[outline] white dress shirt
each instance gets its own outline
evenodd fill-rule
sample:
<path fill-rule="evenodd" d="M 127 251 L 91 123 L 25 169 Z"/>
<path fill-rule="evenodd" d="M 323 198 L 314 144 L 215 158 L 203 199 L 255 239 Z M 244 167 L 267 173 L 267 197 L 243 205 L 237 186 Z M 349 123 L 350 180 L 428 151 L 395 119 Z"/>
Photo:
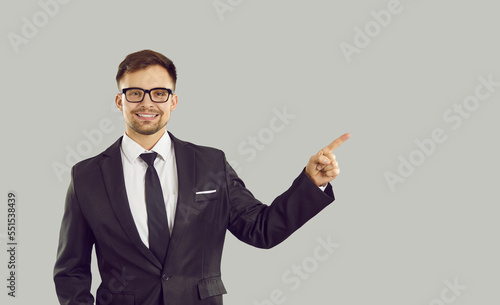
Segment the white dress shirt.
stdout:
<path fill-rule="evenodd" d="M 154 166 L 158 174 L 162 189 L 166 210 L 169 229 L 172 233 L 178 195 L 178 184 L 177 171 L 173 144 L 167 132 L 165 133 L 151 150 L 147 151 L 125 134 L 123 137 L 121 147 L 121 153 L 126 191 L 130 208 L 133 218 L 141 239 L 145 245 L 149 247 L 147 212 L 145 196 L 145 175 L 148 165 L 141 159 L 140 154 L 148 152 L 156 152 L 158 155 L 154 163 Z"/>

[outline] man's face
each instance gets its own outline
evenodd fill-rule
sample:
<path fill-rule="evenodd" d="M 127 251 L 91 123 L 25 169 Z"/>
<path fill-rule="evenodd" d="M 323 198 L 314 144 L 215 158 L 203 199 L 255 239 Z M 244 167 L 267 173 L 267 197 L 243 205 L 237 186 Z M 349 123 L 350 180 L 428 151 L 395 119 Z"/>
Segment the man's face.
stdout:
<path fill-rule="evenodd" d="M 115 102 L 117 106 L 123 113 L 124 119 L 126 123 L 126 133 L 131 137 L 143 135 L 151 135 L 159 132 L 164 133 L 166 129 L 166 125 L 170 117 L 170 112 L 175 109 L 178 101 L 176 94 L 171 94 L 167 102 L 161 103 L 156 103 L 152 101 L 149 94 L 145 94 L 143 101 L 139 103 L 132 103 L 128 102 L 124 94 L 118 93 L 115 98 Z M 148 90 L 154 88 L 165 88 L 174 90 L 174 84 L 172 79 L 166 70 L 158 64 L 147 68 L 130 73 L 126 73 L 120 81 L 119 86 L 120 91 L 125 88 L 137 87 Z"/>

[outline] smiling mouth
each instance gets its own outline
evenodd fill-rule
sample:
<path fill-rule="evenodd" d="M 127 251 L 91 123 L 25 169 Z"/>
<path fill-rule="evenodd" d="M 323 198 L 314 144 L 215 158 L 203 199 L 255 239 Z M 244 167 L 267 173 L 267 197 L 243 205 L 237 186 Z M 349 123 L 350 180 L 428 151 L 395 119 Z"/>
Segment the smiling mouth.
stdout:
<path fill-rule="evenodd" d="M 153 118 L 158 116 L 160 114 L 135 114 L 139 117 L 146 118 Z"/>

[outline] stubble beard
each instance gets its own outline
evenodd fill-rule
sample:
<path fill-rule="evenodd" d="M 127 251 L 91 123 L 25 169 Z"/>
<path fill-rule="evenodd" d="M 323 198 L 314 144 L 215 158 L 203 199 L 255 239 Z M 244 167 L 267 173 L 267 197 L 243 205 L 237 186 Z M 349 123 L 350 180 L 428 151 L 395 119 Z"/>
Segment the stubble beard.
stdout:
<path fill-rule="evenodd" d="M 162 111 L 158 112 L 157 113 L 159 117 L 159 121 L 156 123 L 151 122 L 147 121 L 140 121 L 136 120 L 136 115 L 137 114 L 133 113 L 133 119 L 128 122 L 127 125 L 133 130 L 137 133 L 143 135 L 152 135 L 163 129 L 167 124 L 168 120 L 164 122 L 162 122 L 161 118 L 164 114 Z"/>

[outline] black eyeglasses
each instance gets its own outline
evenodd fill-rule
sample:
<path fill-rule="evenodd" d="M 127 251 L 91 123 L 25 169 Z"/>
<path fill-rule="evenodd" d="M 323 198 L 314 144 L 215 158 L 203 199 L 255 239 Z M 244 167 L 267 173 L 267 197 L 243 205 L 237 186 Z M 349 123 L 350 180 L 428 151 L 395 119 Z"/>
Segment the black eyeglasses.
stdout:
<path fill-rule="evenodd" d="M 125 94 L 126 100 L 131 103 L 139 103 L 143 101 L 146 94 L 149 94 L 151 100 L 156 103 L 162 103 L 167 102 L 169 98 L 172 93 L 172 89 L 162 88 L 155 88 L 148 90 L 140 88 L 132 87 L 134 88 L 124 88 L 122 91 L 123 94 Z"/>

